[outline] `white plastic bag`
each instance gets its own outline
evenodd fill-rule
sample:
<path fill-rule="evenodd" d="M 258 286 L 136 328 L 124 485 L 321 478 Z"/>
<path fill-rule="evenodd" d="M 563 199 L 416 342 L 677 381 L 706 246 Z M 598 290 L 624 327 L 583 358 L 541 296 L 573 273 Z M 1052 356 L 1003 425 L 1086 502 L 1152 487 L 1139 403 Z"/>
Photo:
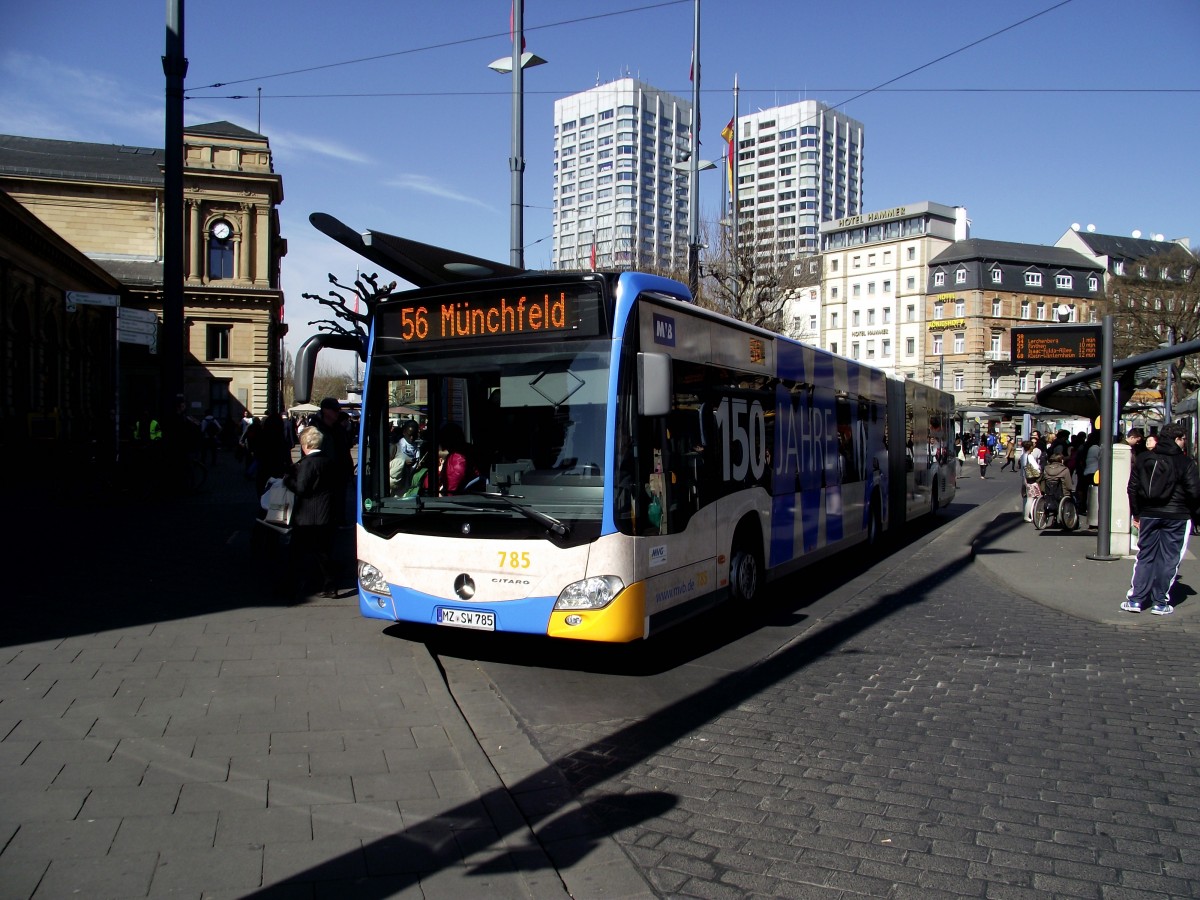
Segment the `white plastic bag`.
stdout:
<path fill-rule="evenodd" d="M 288 526 L 290 522 L 295 499 L 293 492 L 285 487 L 281 479 L 274 478 L 267 480 L 268 488 L 259 501 L 266 512 L 265 521 L 270 524 Z"/>

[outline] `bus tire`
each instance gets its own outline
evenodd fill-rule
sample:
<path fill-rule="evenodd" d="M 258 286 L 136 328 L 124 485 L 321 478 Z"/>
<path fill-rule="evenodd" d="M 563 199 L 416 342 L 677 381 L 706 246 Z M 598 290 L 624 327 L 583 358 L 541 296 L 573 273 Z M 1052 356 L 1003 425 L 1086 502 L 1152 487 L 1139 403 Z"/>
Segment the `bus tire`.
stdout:
<path fill-rule="evenodd" d="M 736 531 L 730 557 L 730 598 L 735 602 L 741 604 L 749 604 L 757 600 L 761 592 L 763 580 L 763 571 L 761 541 L 753 527 L 745 524 Z"/>

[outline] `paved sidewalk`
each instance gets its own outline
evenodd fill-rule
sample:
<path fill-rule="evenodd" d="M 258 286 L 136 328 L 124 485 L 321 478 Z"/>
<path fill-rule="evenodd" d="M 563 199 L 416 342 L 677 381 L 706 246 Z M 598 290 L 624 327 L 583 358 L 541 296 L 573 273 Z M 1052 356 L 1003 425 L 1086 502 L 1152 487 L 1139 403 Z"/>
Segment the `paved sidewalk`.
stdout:
<path fill-rule="evenodd" d="M 1098 623 L 1135 626 L 1139 628 L 1167 628 L 1200 635 L 1200 598 L 1195 597 L 1200 584 L 1200 563 L 1194 553 L 1200 538 L 1192 536 L 1172 596 L 1175 613 L 1166 617 L 1122 612 L 1119 607 L 1129 588 L 1133 564 L 1133 556 L 1111 561 L 1092 561 L 1086 557 L 1097 552 L 1097 532 L 1083 527 L 1071 533 L 1053 527 L 1039 532 L 1023 520 L 1016 485 L 1013 491 L 986 504 L 995 515 L 991 528 L 974 542 L 975 559 L 996 577 L 998 590 L 1009 590 L 1080 619 Z"/>
<path fill-rule="evenodd" d="M 236 462 L 223 457 L 200 494 L 168 501 L 117 497 L 98 503 L 18 485 L 9 498 L 21 513 L 21 529 L 10 539 L 5 632 L 0 651 L 0 899 L 58 897 L 558 897 L 653 897 L 644 875 L 612 837 L 676 814 L 653 805 L 662 793 L 635 786 L 624 804 L 598 803 L 572 789 L 561 754 L 545 756 L 472 662 L 446 659 L 449 680 L 424 645 L 397 637 L 359 615 L 348 564 L 342 599 L 278 600 L 281 559 L 270 552 L 250 553 L 257 499 Z M 974 555 L 1001 590 L 1028 596 L 1079 619 L 1187 633 L 1200 630 L 1200 603 L 1188 599 L 1200 566 L 1192 557 L 1183 565 L 1177 614 L 1164 618 L 1119 613 L 1131 562 L 1088 562 L 1095 535 L 1035 531 L 1020 520 L 1015 497 L 989 500 L 976 517 L 991 523 L 974 543 Z M 352 531 L 341 533 L 347 560 L 352 559 Z"/>
<path fill-rule="evenodd" d="M 343 599 L 276 600 L 282 560 L 268 551 L 256 558 L 250 552 L 257 498 L 237 463 L 225 456 L 195 496 L 165 500 L 106 499 L 103 503 L 18 497 L 29 513 L 11 551 L 19 570 L 9 590 L 0 672 L 0 898 L 121 897 L 561 897 L 652 896 L 634 866 L 588 815 L 565 816 L 562 778 L 530 754 L 504 755 L 523 739 L 493 694 L 471 698 L 474 719 L 493 722 L 489 760 L 424 645 L 396 638 L 359 615 L 348 564 Z M 351 561 L 352 531 L 341 534 Z"/>

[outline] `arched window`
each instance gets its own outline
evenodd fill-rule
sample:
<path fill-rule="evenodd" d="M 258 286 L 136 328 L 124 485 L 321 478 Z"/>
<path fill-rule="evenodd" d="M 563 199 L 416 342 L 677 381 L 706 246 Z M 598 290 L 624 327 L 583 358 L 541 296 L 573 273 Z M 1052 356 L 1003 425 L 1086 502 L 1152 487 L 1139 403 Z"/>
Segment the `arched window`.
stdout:
<path fill-rule="evenodd" d="M 232 228 L 226 220 L 218 220 L 211 225 L 209 235 L 209 259 L 208 272 L 210 280 L 229 279 L 234 278 L 234 250 L 232 238 Z"/>

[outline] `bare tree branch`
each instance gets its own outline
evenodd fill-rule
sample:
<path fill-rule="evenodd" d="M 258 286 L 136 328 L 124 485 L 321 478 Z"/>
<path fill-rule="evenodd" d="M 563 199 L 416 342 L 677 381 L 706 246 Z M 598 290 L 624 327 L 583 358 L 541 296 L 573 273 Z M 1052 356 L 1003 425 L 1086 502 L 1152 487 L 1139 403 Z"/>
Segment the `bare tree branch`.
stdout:
<path fill-rule="evenodd" d="M 723 312 L 738 319 L 779 333 L 798 338 L 805 336 L 792 320 L 792 307 L 801 290 L 819 283 L 819 271 L 809 273 L 808 258 L 797 259 L 780 250 L 773 230 L 745 228 L 734 255 L 727 229 L 722 229 L 717 243 L 719 254 L 705 266 L 705 278 L 697 304 Z"/>
<path fill-rule="evenodd" d="M 394 281 L 380 287 L 377 274 L 358 275 L 352 287 L 341 283 L 334 274 L 328 273 L 329 282 L 342 291 L 353 296 L 353 300 L 336 290 L 330 290 L 327 297 L 309 293 L 302 293 L 302 297 L 316 301 L 332 310 L 337 320 L 312 320 L 307 324 L 318 326 L 318 331 L 353 335 L 366 338 L 378 304 L 391 297 L 398 283 Z M 364 307 L 365 312 L 357 311 L 352 305 Z M 350 322 L 349 328 L 341 322 Z"/>
<path fill-rule="evenodd" d="M 1124 275 L 1111 278 L 1108 285 L 1107 300 L 1114 319 L 1114 341 L 1116 357 L 1120 358 L 1153 350 L 1165 343 L 1173 330 L 1175 343 L 1182 343 L 1200 338 L 1200 280 L 1196 275 L 1197 259 L 1188 249 L 1178 245 L 1166 253 L 1128 264 Z M 1176 399 L 1200 385 L 1200 370 L 1192 360 L 1185 358 L 1172 362 Z"/>

